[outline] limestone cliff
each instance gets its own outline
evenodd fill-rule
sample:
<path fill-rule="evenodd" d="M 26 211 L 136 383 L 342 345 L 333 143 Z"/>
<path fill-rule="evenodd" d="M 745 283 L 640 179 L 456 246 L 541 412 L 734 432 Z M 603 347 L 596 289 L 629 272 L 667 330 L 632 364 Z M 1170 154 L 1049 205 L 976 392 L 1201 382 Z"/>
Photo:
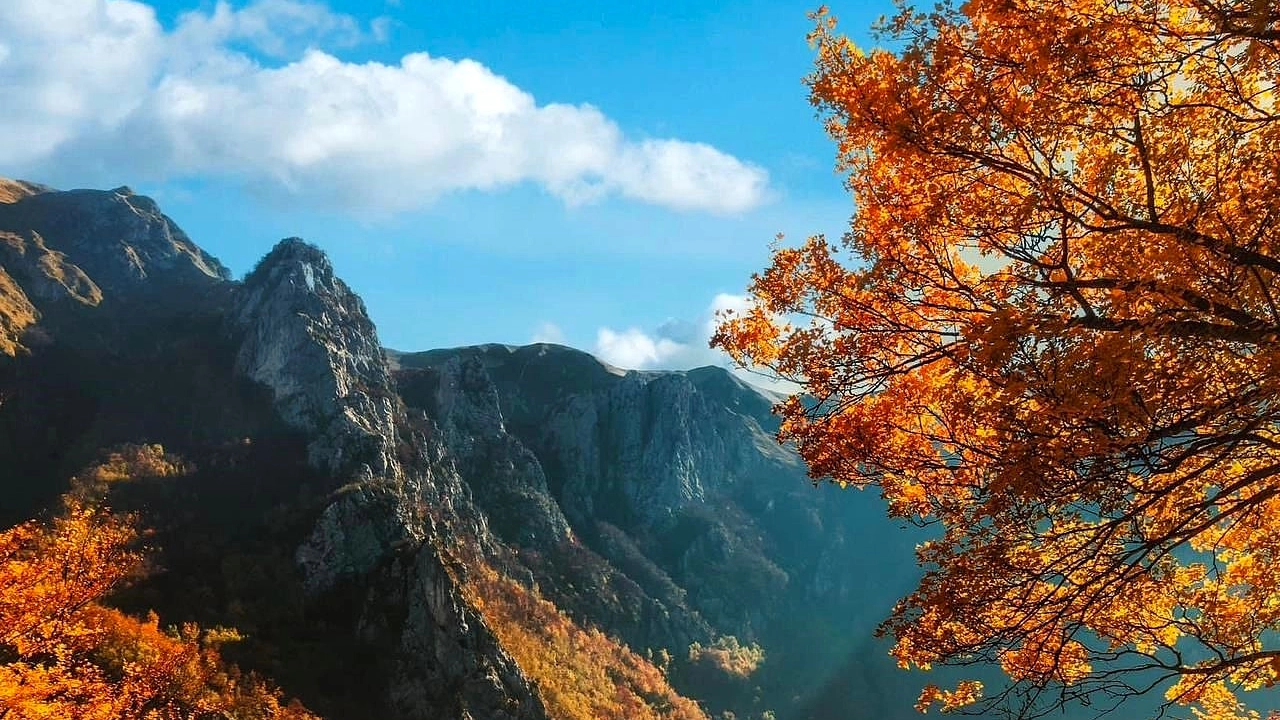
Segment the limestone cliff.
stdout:
<path fill-rule="evenodd" d="M 546 546 L 570 539 L 571 535 L 567 521 L 557 505 L 551 501 L 546 477 L 538 460 L 519 438 L 508 432 L 496 389 L 482 366 L 473 360 L 459 357 L 446 360 L 433 372 L 402 371 L 399 375 L 399 392 L 408 397 L 422 400 L 439 430 L 441 438 L 457 462 L 460 475 L 465 478 L 484 478 L 485 482 L 474 482 L 469 485 L 487 514 L 490 525 L 503 540 L 523 546 Z"/>
<path fill-rule="evenodd" d="M 282 418 L 311 438 L 309 452 L 312 463 L 339 477 L 359 471 L 377 477 L 401 478 L 403 471 L 395 455 L 397 404 L 389 391 L 390 377 L 374 328 L 360 299 L 335 275 L 327 258 L 317 249 L 294 237 L 280 242 L 246 279 L 236 295 L 234 318 L 245 335 L 236 359 L 237 371 L 270 388 Z"/>

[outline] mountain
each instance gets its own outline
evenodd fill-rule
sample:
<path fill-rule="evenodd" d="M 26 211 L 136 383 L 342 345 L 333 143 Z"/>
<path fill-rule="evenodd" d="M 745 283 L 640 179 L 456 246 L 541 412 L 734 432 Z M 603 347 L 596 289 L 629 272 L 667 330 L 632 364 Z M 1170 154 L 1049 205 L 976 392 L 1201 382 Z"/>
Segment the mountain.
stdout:
<path fill-rule="evenodd" d="M 913 689 L 886 657 L 887 646 L 872 643 L 871 630 L 916 578 L 911 551 L 918 538 L 890 526 L 874 497 L 810 482 L 798 455 L 774 441 L 778 424 L 770 409 L 778 397 L 745 383 L 722 368 L 706 367 L 684 372 L 621 371 L 570 347 L 541 344 L 520 347 L 491 345 L 414 353 L 392 353 L 400 396 L 442 428 L 449 447 L 495 533 L 524 557 L 541 587 L 561 607 L 621 636 L 631 647 L 681 649 L 727 637 L 764 647 L 764 663 L 745 679 L 695 666 L 675 668 L 676 683 L 715 706 L 753 717 L 770 708 L 780 717 L 847 717 L 851 705 L 889 717 L 910 717 Z"/>
<path fill-rule="evenodd" d="M 111 486 L 108 501 L 154 528 L 155 570 L 113 600 L 129 612 L 156 611 L 164 622 L 236 626 L 247 638 L 222 653 L 246 668 L 263 673 L 324 717 L 524 719 L 594 717 L 693 718 L 729 710 L 741 718 L 911 717 L 917 679 L 897 672 L 870 631 L 915 579 L 911 536 L 888 523 L 876 498 L 809 482 L 798 456 L 775 442 L 774 397 L 713 366 L 682 372 L 624 372 L 580 351 L 553 345 L 467 347 L 411 353 L 383 350 L 364 306 L 318 249 L 296 238 L 282 240 L 241 281 L 195 243 L 149 199 L 126 188 L 61 192 L 26 182 L 0 181 L 0 468 L 0 520 L 5 526 L 49 511 L 71 477 L 111 449 L 158 442 L 189 469 L 180 477 L 137 477 Z"/>
<path fill-rule="evenodd" d="M 376 335 L 360 300 L 334 275 L 325 256 L 298 240 L 284 240 L 239 284 L 147 200 L 123 188 L 111 191 L 31 192 L 0 206 L 0 228 L 9 250 L 3 265 L 14 289 L 3 313 L 14 357 L 5 363 L 0 420 L 3 466 L 16 469 L 3 488 L 12 515 L 26 515 L 61 491 L 61 482 L 102 448 L 141 441 L 162 443 L 202 469 L 177 487 L 138 487 L 115 501 L 140 510 L 158 531 L 168 573 L 134 591 L 177 621 L 194 612 L 207 624 L 243 619 L 317 652 L 306 660 L 328 666 L 274 668 L 287 686 L 292 675 L 315 690 L 297 690 L 316 710 L 342 717 L 370 704 L 392 717 L 542 718 L 541 705 L 524 677 L 447 573 L 432 533 L 445 531 L 419 517 L 427 504 L 443 508 L 460 533 L 480 521 L 466 509 L 466 488 L 422 432 L 412 427 L 396 399 Z M 377 659 L 362 673 L 349 674 L 340 668 L 351 650 Z M 261 617 L 235 618 L 246 601 L 272 605 L 272 593 L 293 604 L 262 608 Z M 324 697 L 333 681 L 341 697 Z"/>

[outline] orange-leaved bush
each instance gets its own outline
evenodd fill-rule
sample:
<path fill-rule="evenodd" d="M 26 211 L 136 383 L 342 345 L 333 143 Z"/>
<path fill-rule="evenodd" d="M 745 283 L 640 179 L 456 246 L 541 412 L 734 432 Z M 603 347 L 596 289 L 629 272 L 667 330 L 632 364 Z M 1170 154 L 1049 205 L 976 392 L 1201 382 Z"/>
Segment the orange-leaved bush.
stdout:
<path fill-rule="evenodd" d="M 712 644 L 704 645 L 696 641 L 691 644 L 688 651 L 688 662 L 695 664 L 702 663 L 730 676 L 741 678 L 747 678 L 758 669 L 765 659 L 765 652 L 757 643 L 744 645 L 733 635 L 718 637 Z"/>
<path fill-rule="evenodd" d="M 223 662 L 216 647 L 238 636 L 227 630 L 203 631 L 191 624 L 165 632 L 153 614 L 141 621 L 102 604 L 101 599 L 140 566 L 135 520 L 67 497 L 63 513 L 49 523 L 27 522 L 0 533 L 0 718 L 7 720 L 42 720 L 46 718 L 177 720 L 229 716 L 245 720 L 316 720 L 297 703 L 281 703 L 281 693 L 258 678 Z"/>
<path fill-rule="evenodd" d="M 1011 681 L 993 692 L 970 680 L 950 690 L 926 687 L 919 706 L 980 710 L 998 703 L 1018 717 L 1035 717 L 1076 701 L 1103 707 L 1146 693 L 1208 719 L 1254 717 L 1241 701 L 1276 682 L 1280 668 L 1280 119 L 1280 8 L 1262 0 L 973 0 L 920 12 L 905 6 L 878 29 L 892 50 L 863 50 L 841 35 L 825 9 L 815 13 L 816 68 L 806 82 L 833 138 L 856 208 L 843 243 L 817 238 L 775 251 L 771 266 L 753 280 L 754 309 L 725 320 L 713 341 L 744 364 L 763 366 L 803 387 L 781 406 L 781 439 L 796 444 L 816 478 L 880 489 L 893 515 L 933 525 L 935 534 L 917 550 L 926 575 L 883 625 L 901 665 L 998 663 Z"/>

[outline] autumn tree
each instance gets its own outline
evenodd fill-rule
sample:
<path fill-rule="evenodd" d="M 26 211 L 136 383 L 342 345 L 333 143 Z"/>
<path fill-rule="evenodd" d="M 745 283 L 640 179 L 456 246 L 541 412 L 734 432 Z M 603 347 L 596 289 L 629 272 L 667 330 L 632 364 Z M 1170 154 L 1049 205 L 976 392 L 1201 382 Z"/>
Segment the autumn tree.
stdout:
<path fill-rule="evenodd" d="M 765 659 L 764 650 L 756 643 L 744 645 L 733 635 L 719 637 L 712 643 L 706 646 L 696 641 L 691 644 L 688 651 L 688 659 L 691 664 L 703 664 L 714 668 L 718 671 L 732 677 L 745 678 L 750 676 L 758 669 Z"/>
<path fill-rule="evenodd" d="M 85 502 L 79 495 L 65 497 L 63 513 L 48 523 L 30 521 L 0 533 L 0 720 L 42 720 L 46 718 L 176 720 L 217 717 L 244 720 L 316 720 L 297 703 L 283 703 L 280 692 L 259 678 L 223 662 L 217 647 L 240 638 L 233 630 L 203 630 L 192 624 L 164 630 L 154 614 L 140 620 L 102 604 L 104 597 L 140 568 L 139 534 L 134 519 Z M 146 457 L 165 457 L 157 447 L 146 449 Z"/>
<path fill-rule="evenodd" d="M 1264 0 L 971 0 L 958 8 L 944 2 L 926 13 L 905 6 L 878 27 L 884 49 L 865 51 L 840 34 L 829 13 L 815 13 L 816 68 L 806 81 L 833 140 L 857 209 L 842 243 L 815 237 L 798 247 L 782 247 L 753 283 L 754 310 L 726 320 L 713 341 L 743 363 L 764 367 L 804 388 L 781 406 L 781 439 L 796 444 L 816 478 L 879 489 L 893 515 L 934 526 L 933 538 L 917 550 L 926 575 L 883 625 L 902 666 L 997 663 L 1011 680 L 999 690 L 968 681 L 950 690 L 926 687 L 919 706 L 979 710 L 998 704 L 1020 717 L 1036 717 L 1076 701 L 1101 711 L 1144 693 L 1203 718 L 1255 718 L 1241 702 L 1276 681 L 1280 667 L 1280 266 L 1280 8 Z"/>

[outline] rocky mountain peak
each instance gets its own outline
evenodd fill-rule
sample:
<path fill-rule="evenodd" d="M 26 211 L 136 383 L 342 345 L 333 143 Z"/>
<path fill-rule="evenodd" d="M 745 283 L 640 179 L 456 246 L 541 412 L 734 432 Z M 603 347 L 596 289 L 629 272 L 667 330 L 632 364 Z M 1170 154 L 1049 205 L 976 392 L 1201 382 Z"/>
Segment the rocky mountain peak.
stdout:
<path fill-rule="evenodd" d="M 108 295 L 141 287 L 144 281 L 168 280 L 179 282 L 229 280 L 230 272 L 218 260 L 198 247 L 173 221 L 162 213 L 154 200 L 124 187 L 109 191 L 91 190 L 55 191 L 29 183 L 5 180 L 0 186 L 0 193 L 15 199 L 0 204 L 0 231 L 38 234 L 50 248 L 62 254 L 91 278 Z"/>
<path fill-rule="evenodd" d="M 324 252 L 300 239 L 290 237 L 280 242 L 245 279 L 233 315 L 245 335 L 236 360 L 238 371 L 272 389 L 278 411 L 287 423 L 313 437 L 308 450 L 312 464 L 340 478 L 355 473 L 376 477 L 398 478 L 403 474 L 394 453 L 396 408 L 389 372 L 374 327 L 360 298 L 337 276 Z"/>
<path fill-rule="evenodd" d="M 396 395 L 387 362 L 363 303 L 337 275 L 324 252 L 300 239 L 288 237 L 269 252 L 240 286 L 232 316 L 243 337 L 235 361 L 237 371 L 271 389 L 280 418 L 308 436 L 308 463 L 330 475 L 336 490 L 296 553 L 308 592 L 319 597 L 344 579 L 362 578 L 368 588 L 359 623 L 360 637 L 388 649 L 394 670 L 384 680 L 393 717 L 420 718 L 441 716 L 503 720 L 546 720 L 541 704 L 526 679 L 472 607 L 468 606 L 429 538 L 435 530 L 418 509 L 427 502 L 460 523 L 470 502 L 450 461 L 433 455 L 421 431 L 410 432 L 404 407 Z M 470 530 L 479 536 L 488 533 L 480 523 Z"/>
<path fill-rule="evenodd" d="M 138 317 L 171 315 L 196 309 L 206 295 L 226 288 L 230 273 L 217 259 L 200 248 L 160 210 L 153 200 L 124 187 L 109 191 L 90 190 L 60 191 L 33 183 L 0 178 L 0 354 L 11 356 L 27 350 L 27 336 L 40 329 L 39 343 L 50 337 L 73 342 L 86 341 L 85 323 L 96 327 L 137 325 Z M 82 314 L 85 309 L 101 307 L 110 311 L 97 313 L 92 319 Z"/>
<path fill-rule="evenodd" d="M 335 279 L 333 268 L 326 254 L 316 246 L 298 237 L 290 237 L 281 240 L 264 257 L 245 281 L 250 284 L 265 274 L 277 273 L 281 267 L 308 268 L 302 272 L 311 274 L 313 278 L 318 273 L 326 285 L 332 286 Z"/>

